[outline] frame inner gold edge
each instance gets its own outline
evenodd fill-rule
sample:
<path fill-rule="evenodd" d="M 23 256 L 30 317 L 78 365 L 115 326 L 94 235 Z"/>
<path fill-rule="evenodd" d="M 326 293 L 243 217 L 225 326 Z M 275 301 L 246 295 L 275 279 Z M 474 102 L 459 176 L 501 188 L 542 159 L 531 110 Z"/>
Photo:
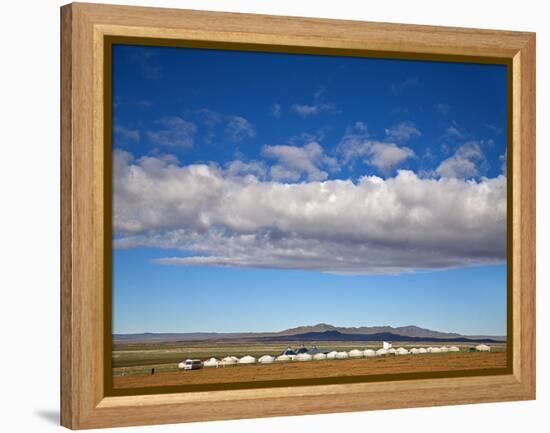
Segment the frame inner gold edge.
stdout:
<path fill-rule="evenodd" d="M 512 211 L 511 213 L 513 182 L 513 96 L 513 59 L 506 57 L 434 54 L 403 51 L 382 51 L 365 49 L 315 45 L 304 45 L 313 42 L 309 38 L 292 38 L 293 43 L 299 39 L 305 44 L 279 45 L 267 42 L 237 42 L 247 34 L 237 34 L 236 41 L 227 41 L 229 33 L 220 31 L 220 40 L 212 40 L 212 32 L 207 33 L 210 37 L 206 39 L 202 32 L 177 30 L 160 32 L 156 29 L 129 27 L 124 27 L 121 33 L 121 26 L 96 25 L 94 35 L 100 43 L 103 56 L 103 83 L 102 99 L 98 105 L 103 111 L 103 134 L 97 134 L 103 137 L 104 165 L 104 251 L 103 300 L 111 300 L 103 304 L 103 396 L 111 398 L 137 395 L 141 397 L 187 393 L 231 391 L 272 390 L 296 389 L 313 386 L 350 386 L 354 384 L 375 384 L 435 379 L 501 377 L 514 374 L 514 349 L 513 332 L 514 328 L 513 305 L 513 253 Z M 111 138 L 112 119 L 111 106 L 106 102 L 111 101 L 112 59 L 110 53 L 113 44 L 164 46 L 188 48 L 290 53 L 294 54 L 347 56 L 404 60 L 493 64 L 501 64 L 507 66 L 507 155 L 507 309 L 507 367 L 498 369 L 463 370 L 421 373 L 400 373 L 385 375 L 318 378 L 291 380 L 228 383 L 116 389 L 112 387 L 112 282 L 111 276 L 112 256 L 112 169 L 110 162 L 112 149 Z M 175 33 L 188 35 L 189 39 L 168 37 Z M 151 34 L 155 36 L 132 36 L 133 32 Z M 262 35 L 267 40 L 280 39 L 274 35 Z M 337 44 L 350 46 L 350 42 L 337 40 Z"/>

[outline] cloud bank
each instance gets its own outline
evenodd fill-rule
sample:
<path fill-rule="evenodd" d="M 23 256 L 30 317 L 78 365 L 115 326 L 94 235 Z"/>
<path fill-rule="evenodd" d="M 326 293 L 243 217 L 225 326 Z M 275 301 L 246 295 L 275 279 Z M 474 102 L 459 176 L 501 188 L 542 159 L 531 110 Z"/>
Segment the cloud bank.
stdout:
<path fill-rule="evenodd" d="M 506 254 L 506 178 L 502 176 L 475 181 L 456 178 L 420 178 L 411 171 L 398 171 L 397 176 L 384 179 L 375 176 L 363 177 L 357 181 L 310 179 L 306 182 L 289 184 L 260 177 L 266 166 L 235 161 L 223 168 L 216 165 L 197 164 L 182 166 L 170 158 L 144 157 L 136 160 L 127 152 L 115 151 L 113 163 L 115 247 L 124 248 L 143 246 L 180 249 L 181 256 L 158 259 L 158 263 L 176 265 L 203 265 L 315 270 L 325 272 L 355 274 L 397 273 L 504 262 Z M 280 149 L 268 149 L 280 161 L 284 160 Z"/>

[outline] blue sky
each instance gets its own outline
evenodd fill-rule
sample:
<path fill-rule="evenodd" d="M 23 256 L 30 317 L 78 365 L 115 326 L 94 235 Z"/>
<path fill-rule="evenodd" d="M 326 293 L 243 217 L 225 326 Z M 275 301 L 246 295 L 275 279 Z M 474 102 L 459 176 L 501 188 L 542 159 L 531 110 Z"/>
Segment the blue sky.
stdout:
<path fill-rule="evenodd" d="M 113 46 L 114 247 L 113 260 L 114 332 L 266 331 L 322 322 L 345 326 L 413 324 L 438 330 L 475 334 L 506 334 L 505 233 L 506 68 L 501 65 L 487 65 L 130 46 Z"/>

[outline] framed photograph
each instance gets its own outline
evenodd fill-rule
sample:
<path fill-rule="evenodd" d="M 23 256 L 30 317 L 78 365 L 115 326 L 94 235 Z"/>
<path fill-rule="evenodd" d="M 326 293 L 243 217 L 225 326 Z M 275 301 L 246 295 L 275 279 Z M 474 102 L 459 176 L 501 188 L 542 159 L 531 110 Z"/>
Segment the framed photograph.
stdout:
<path fill-rule="evenodd" d="M 72 3 L 61 8 L 61 195 L 61 319 L 62 425 L 74 429 L 530 399 L 535 399 L 535 35 L 531 33 Z"/>

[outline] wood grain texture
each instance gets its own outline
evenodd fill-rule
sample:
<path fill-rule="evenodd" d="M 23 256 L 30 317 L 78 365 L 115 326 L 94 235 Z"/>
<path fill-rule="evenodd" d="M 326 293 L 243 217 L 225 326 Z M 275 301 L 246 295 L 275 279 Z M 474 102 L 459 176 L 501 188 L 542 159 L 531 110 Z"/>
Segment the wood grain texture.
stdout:
<path fill-rule="evenodd" d="M 527 399 L 535 398 L 535 36 L 531 33 L 300 18 L 86 4 L 73 4 L 62 7 L 61 68 L 61 347 L 61 423 L 70 429 L 305 414 Z M 396 58 L 419 55 L 456 56 L 479 56 L 512 62 L 512 142 L 509 169 L 512 173 L 512 256 L 513 374 L 508 375 L 313 386 L 119 397 L 106 397 L 103 386 L 104 365 L 103 292 L 104 277 L 103 244 L 104 185 L 103 110 L 103 45 L 106 36 L 165 38 L 188 41 L 248 44 L 254 49 L 268 49 L 272 45 L 299 51 L 318 49 L 356 50 L 361 53 L 395 53 Z"/>
<path fill-rule="evenodd" d="M 70 8 L 62 8 L 61 13 L 61 81 L 60 85 L 61 93 L 61 159 L 60 163 L 61 212 L 60 243 L 61 247 L 60 267 L 61 285 L 60 307 L 61 315 L 61 372 L 60 376 L 61 402 L 61 424 L 71 428 L 72 422 L 70 415 L 73 411 L 73 401 L 76 397 L 74 393 L 72 368 L 73 362 L 72 336 L 73 332 L 72 325 L 72 177 L 72 132 L 71 128 L 72 100 L 72 14 Z"/>
<path fill-rule="evenodd" d="M 256 44 L 269 44 L 312 47 L 354 48 L 366 50 L 437 54 L 475 55 L 508 58 L 512 57 L 526 43 L 529 33 L 443 27 L 350 21 L 231 13 L 210 12 L 187 10 L 82 4 L 74 4 L 95 23 L 100 24 L 109 30 L 113 29 L 119 34 L 130 33 L 135 36 L 160 37 L 186 37 L 190 39 L 210 41 L 217 40 L 235 42 L 252 42 Z"/>
<path fill-rule="evenodd" d="M 535 66 L 535 37 L 533 36 L 513 58 L 514 82 L 513 109 L 513 154 L 512 158 L 513 168 L 513 243 L 514 253 L 513 258 L 514 274 L 513 295 L 514 301 L 513 311 L 514 319 L 514 374 L 534 399 L 536 386 L 535 365 L 536 349 L 535 344 L 536 318 L 535 295 L 536 263 L 535 255 L 536 247 L 536 214 L 535 191 L 536 168 L 535 159 L 536 155 L 535 142 L 536 127 Z"/>

